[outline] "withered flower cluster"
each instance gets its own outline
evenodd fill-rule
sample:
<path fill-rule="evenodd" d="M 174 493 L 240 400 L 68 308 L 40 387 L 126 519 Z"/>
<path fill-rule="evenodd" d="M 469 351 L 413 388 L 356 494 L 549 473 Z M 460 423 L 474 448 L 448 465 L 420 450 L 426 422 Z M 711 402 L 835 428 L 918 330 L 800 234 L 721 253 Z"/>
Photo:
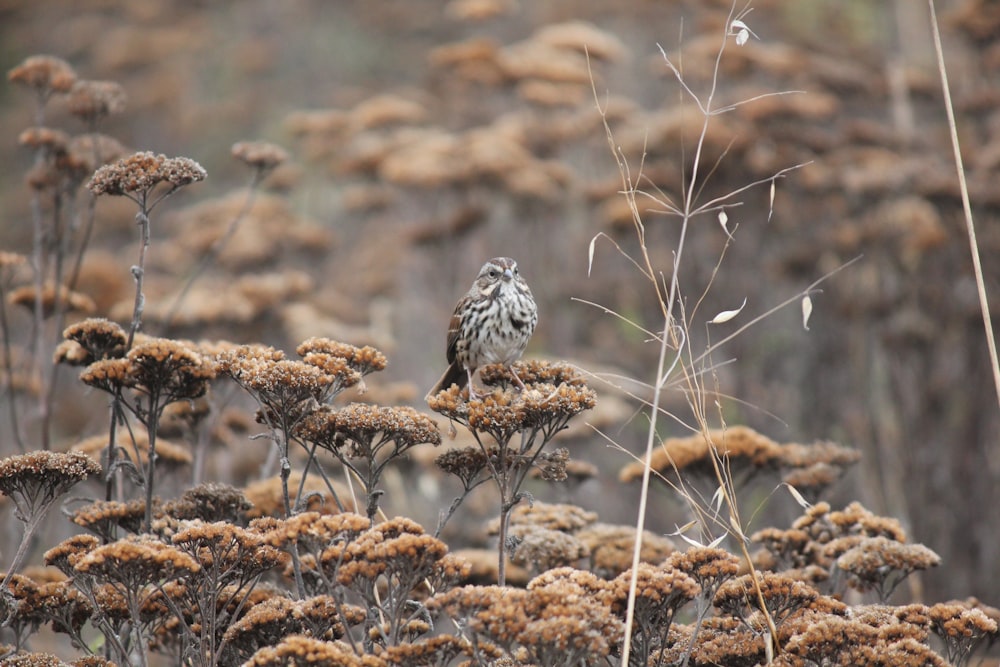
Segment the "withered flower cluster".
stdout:
<path fill-rule="evenodd" d="M 360 403 L 353 403 L 341 408 L 322 406 L 312 412 L 295 428 L 294 435 L 304 441 L 320 447 L 330 452 L 361 481 L 368 499 L 367 512 L 369 518 L 374 518 L 378 508 L 377 486 L 384 470 L 392 461 L 406 454 L 409 449 L 420 444 L 439 445 L 442 439 L 434 421 L 410 407 L 385 407 Z"/>
<path fill-rule="evenodd" d="M 60 497 L 76 484 L 102 471 L 98 464 L 83 454 L 45 451 L 36 451 L 0 460 L 0 493 L 12 499 L 15 506 L 15 515 L 23 522 L 34 522 Z"/>
<path fill-rule="evenodd" d="M 822 502 L 811 507 L 786 530 L 768 528 L 753 534 L 751 539 L 764 545 L 768 553 L 763 562 L 785 570 L 800 579 L 833 593 L 840 593 L 844 584 L 861 592 L 874 590 L 882 602 L 886 602 L 898 585 L 914 572 L 939 565 L 940 559 L 934 552 L 920 544 L 907 544 L 905 532 L 897 520 L 875 516 L 856 501 L 840 511 L 833 511 L 828 503 Z"/>
<path fill-rule="evenodd" d="M 33 90 L 36 95 L 40 108 L 55 93 L 68 93 L 78 78 L 71 66 L 65 61 L 55 56 L 43 55 L 37 55 L 29 57 L 8 72 L 8 80 L 13 83 L 20 84 Z"/>
<path fill-rule="evenodd" d="M 234 144 L 231 149 L 231 154 L 237 159 L 243 162 L 252 168 L 259 174 L 263 175 L 285 162 L 289 159 L 289 154 L 281 147 L 271 143 L 254 141 L 241 141 Z"/>
<path fill-rule="evenodd" d="M 111 115 L 122 113 L 125 109 L 126 95 L 124 88 L 115 81 L 77 80 L 68 93 L 68 106 L 70 113 L 79 118 L 93 129 L 100 120 Z"/>
<path fill-rule="evenodd" d="M 507 657 L 523 664 L 556 665 L 600 664 L 612 656 L 621 642 L 624 626 L 621 620 L 612 612 L 607 583 L 590 574 L 567 568 L 560 568 L 535 578 L 526 589 L 515 589 L 496 586 L 467 586 L 436 595 L 428 601 L 428 607 L 436 614 L 441 614 L 453 620 L 463 637 L 476 653 L 494 654 L 499 647 Z"/>
<path fill-rule="evenodd" d="M 464 426 L 474 438 L 477 448 L 442 455 L 436 462 L 441 468 L 456 475 L 463 483 L 463 494 L 453 504 L 446 520 L 473 488 L 490 479 L 496 484 L 500 495 L 499 525 L 497 531 L 499 544 L 498 581 L 504 584 L 510 513 L 521 500 L 520 489 L 526 478 L 537 468 L 552 480 L 564 477 L 568 453 L 543 454 L 544 447 L 577 415 L 596 405 L 596 393 L 586 385 L 584 378 L 569 365 L 535 361 L 515 363 L 514 371 L 526 386 L 522 392 L 507 384 L 508 372 L 502 365 L 489 365 L 480 370 L 483 384 L 497 388 L 479 399 L 465 401 L 455 385 L 427 399 L 431 409 Z M 561 554 L 556 562 L 565 564 L 588 553 L 583 546 L 564 544 L 564 548 L 556 551 L 522 550 L 521 560 L 543 566 L 543 554 Z M 545 541 L 535 535 L 528 544 L 538 544 Z"/>
<path fill-rule="evenodd" d="M 168 158 L 164 155 L 147 152 L 139 152 L 97 169 L 87 186 L 94 195 L 125 196 L 143 205 L 147 198 L 158 185 L 165 184 L 170 192 L 192 183 L 204 180 L 208 173 L 194 160 L 184 157 Z"/>
<path fill-rule="evenodd" d="M 661 443 L 661 447 L 653 452 L 650 463 L 653 470 L 669 478 L 681 474 L 686 482 L 693 482 L 703 492 L 718 485 L 711 459 L 724 460 L 738 489 L 754 477 L 769 471 L 780 472 L 783 481 L 794 486 L 804 497 L 816 499 L 852 465 L 861 459 L 859 451 L 829 442 L 819 442 L 810 444 L 792 443 L 780 444 L 746 426 L 732 426 L 725 429 L 712 429 L 708 434 L 698 433 L 687 437 L 669 438 Z M 639 461 L 627 464 L 618 472 L 622 482 L 634 481 L 642 478 L 645 462 Z"/>

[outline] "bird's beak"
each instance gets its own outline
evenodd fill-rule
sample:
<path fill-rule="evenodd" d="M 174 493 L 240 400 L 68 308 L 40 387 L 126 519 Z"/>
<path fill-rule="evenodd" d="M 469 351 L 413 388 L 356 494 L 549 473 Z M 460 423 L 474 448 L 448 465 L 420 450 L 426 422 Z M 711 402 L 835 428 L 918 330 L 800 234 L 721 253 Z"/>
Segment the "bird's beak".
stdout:
<path fill-rule="evenodd" d="M 503 274 L 503 278 L 505 281 L 509 281 L 513 279 L 513 274 L 512 269 L 508 268 L 506 269 L 505 269 Z"/>

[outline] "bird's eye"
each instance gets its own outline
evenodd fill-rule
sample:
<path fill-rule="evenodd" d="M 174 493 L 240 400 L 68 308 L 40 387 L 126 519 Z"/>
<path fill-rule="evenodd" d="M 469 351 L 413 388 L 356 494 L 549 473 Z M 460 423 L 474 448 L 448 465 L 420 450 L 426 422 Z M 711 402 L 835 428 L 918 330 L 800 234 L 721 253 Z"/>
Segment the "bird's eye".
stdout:
<path fill-rule="evenodd" d="M 493 269 L 490 269 L 488 273 L 489 277 L 493 278 L 497 277 L 497 271 Z"/>
<path fill-rule="evenodd" d="M 517 267 L 516 266 L 513 270 L 513 274 L 516 275 L 520 274 L 519 273 L 519 271 Z"/>

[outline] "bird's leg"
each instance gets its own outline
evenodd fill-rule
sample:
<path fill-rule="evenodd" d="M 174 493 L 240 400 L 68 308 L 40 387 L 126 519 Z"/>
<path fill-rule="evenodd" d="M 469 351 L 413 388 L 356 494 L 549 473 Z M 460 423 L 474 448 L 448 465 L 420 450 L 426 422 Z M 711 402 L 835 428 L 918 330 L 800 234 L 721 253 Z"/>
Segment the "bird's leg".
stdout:
<path fill-rule="evenodd" d="M 526 387 L 515 371 L 512 365 L 508 369 L 510 372 L 516 385 L 517 385 L 522 393 L 526 391 Z"/>
<path fill-rule="evenodd" d="M 473 381 L 473 373 L 472 369 L 466 368 L 468 376 L 468 380 L 469 400 L 480 400 L 481 396 L 476 392 Z"/>

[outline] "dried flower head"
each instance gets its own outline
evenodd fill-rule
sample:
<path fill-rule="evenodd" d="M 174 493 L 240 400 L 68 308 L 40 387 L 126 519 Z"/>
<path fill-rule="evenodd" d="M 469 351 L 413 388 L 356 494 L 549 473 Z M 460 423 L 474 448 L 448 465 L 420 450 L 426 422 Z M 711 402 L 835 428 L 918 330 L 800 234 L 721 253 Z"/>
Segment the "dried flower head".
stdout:
<path fill-rule="evenodd" d="M 322 406 L 310 413 L 294 430 L 296 437 L 327 449 L 360 478 L 368 495 L 367 513 L 372 519 L 377 511 L 379 494 L 376 487 L 386 466 L 416 445 L 427 443 L 437 446 L 441 441 L 435 421 L 410 407 L 384 407 L 353 402 L 340 410 Z"/>
<path fill-rule="evenodd" d="M 340 641 L 330 642 L 297 635 L 293 635 L 286 638 L 275 646 L 267 646 L 260 649 L 245 663 L 243 667 L 318 667 L 336 665 L 344 667 L 386 667 L 386 663 L 381 659 L 372 655 L 358 655 L 349 644 Z"/>
<path fill-rule="evenodd" d="M 699 596 L 701 588 L 692 577 L 668 564 L 656 566 L 643 563 L 638 568 L 634 606 L 635 622 L 633 633 L 633 646 L 643 663 L 647 662 L 649 654 L 655 649 L 668 647 L 668 637 L 677 612 L 689 602 Z M 613 613 L 624 622 L 628 605 L 632 572 L 630 568 L 609 582 L 607 597 Z"/>
<path fill-rule="evenodd" d="M 243 492 L 236 488 L 222 483 L 204 483 L 186 491 L 181 498 L 164 503 L 162 512 L 180 520 L 192 520 L 199 519 L 207 522 L 225 521 L 238 525 L 246 524 L 246 513 L 253 506 Z"/>
<path fill-rule="evenodd" d="M 127 502 L 97 500 L 81 507 L 73 512 L 71 519 L 74 523 L 92 532 L 106 542 L 110 542 L 120 537 L 122 531 L 132 534 L 136 534 L 140 532 L 145 515 L 145 501 L 141 499 L 135 499 Z"/>
<path fill-rule="evenodd" d="M 752 578 L 757 577 L 760 589 L 760 593 L 767 611 L 774 624 L 779 627 L 783 622 L 800 609 L 809 608 L 821 600 L 820 594 L 811 587 L 786 575 L 770 573 L 760 573 L 743 575 L 722 584 L 715 595 L 714 604 L 724 613 L 738 619 L 753 631 L 759 631 L 766 627 L 763 620 L 759 617 L 757 589 Z"/>
<path fill-rule="evenodd" d="M 412 446 L 425 443 L 437 445 L 441 442 L 440 434 L 434 421 L 410 407 L 384 407 L 360 403 L 352 403 L 340 409 L 320 408 L 308 416 L 300 426 L 297 433 L 302 438 L 349 457 L 377 457 L 386 445 L 392 445 L 392 455 L 399 455 Z"/>
<path fill-rule="evenodd" d="M 194 520 L 181 522 L 179 529 L 171 538 L 171 542 L 179 549 L 188 554 L 202 567 L 212 568 L 212 586 L 218 587 L 223 585 L 234 584 L 240 586 L 280 564 L 282 560 L 280 551 L 268 543 L 265 537 L 251 530 L 247 530 L 223 521 L 209 522 Z"/>
<path fill-rule="evenodd" d="M 564 383 L 557 386 L 542 384 L 527 385 L 527 391 L 520 393 L 511 389 L 495 390 L 480 400 L 462 401 L 461 392 L 456 385 L 427 399 L 431 409 L 477 432 L 488 433 L 498 444 L 506 445 L 516 433 L 523 431 L 542 436 L 546 441 L 564 428 L 570 419 L 584 410 L 592 409 L 596 403 L 596 393 L 588 387 Z"/>
<path fill-rule="evenodd" d="M 333 482 L 330 488 L 320 476 L 308 476 L 302 485 L 302 472 L 293 469 L 288 478 L 288 488 L 302 488 L 303 494 L 299 501 L 299 510 L 303 512 L 314 511 L 326 514 L 334 514 L 344 511 L 353 511 L 355 507 L 353 499 L 348 489 L 338 482 Z M 252 506 L 247 512 L 247 517 L 251 519 L 262 517 L 283 517 L 284 513 L 282 481 L 280 475 L 253 482 L 242 489 Z"/>
<path fill-rule="evenodd" d="M 156 442 L 156 465 L 168 469 L 174 469 L 191 464 L 194 458 L 186 447 L 159 437 Z M 148 433 L 143 430 L 134 430 L 134 440 L 119 442 L 116 459 L 127 457 L 133 465 L 147 466 L 150 450 Z M 108 440 L 106 435 L 98 435 L 83 440 L 71 447 L 71 451 L 87 455 L 96 462 L 106 463 Z M 124 360 L 107 360 L 103 362 L 95 362 L 91 367 L 115 361 Z"/>
<path fill-rule="evenodd" d="M 739 572 L 740 562 L 737 557 L 722 549 L 711 547 L 693 547 L 684 552 L 676 552 L 668 558 L 667 564 L 680 570 L 692 577 L 706 595 L 713 597 L 720 586 Z"/>
<path fill-rule="evenodd" d="M 575 532 L 574 536 L 587 546 L 590 552 L 590 569 L 600 576 L 613 577 L 618 575 L 631 567 L 636 535 L 635 527 L 626 525 L 614 525 L 603 523 L 593 523 Z M 654 564 L 661 562 L 677 550 L 671 539 L 650 531 L 644 531 L 640 553 L 640 562 Z"/>
<path fill-rule="evenodd" d="M 0 460 L 0 493 L 11 498 L 15 505 L 15 514 L 22 522 L 36 520 L 39 514 L 45 512 L 52 503 L 76 484 L 90 476 L 101 472 L 101 467 L 87 456 L 77 453 L 60 453 L 48 451 L 37 451 Z"/>
<path fill-rule="evenodd" d="M 114 137 L 98 133 L 88 133 L 71 137 L 68 148 L 68 153 L 71 158 L 88 176 L 101 166 L 124 157 L 129 151 Z"/>
<path fill-rule="evenodd" d="M 359 590 L 370 590 L 369 585 L 381 577 L 389 581 L 398 593 L 397 603 L 403 603 L 409 594 L 434 572 L 438 564 L 447 554 L 447 546 L 435 537 L 425 534 L 421 526 L 406 518 L 398 517 L 372 527 L 347 545 L 332 544 L 322 555 L 324 567 L 336 566 L 338 583 Z"/>
<path fill-rule="evenodd" d="M 574 386 L 583 387 L 587 385 L 586 379 L 577 368 L 568 363 L 560 362 L 555 363 L 543 360 L 535 360 L 525 361 L 514 362 L 513 367 L 519 377 L 525 385 L 546 384 L 557 386 L 563 384 L 569 384 Z M 480 373 L 482 382 L 488 386 L 503 386 L 509 381 L 510 377 L 504 366 L 499 364 L 491 364 L 485 366 Z"/>
<path fill-rule="evenodd" d="M 4 665 L 8 667 L 70 667 L 70 664 L 64 662 L 54 655 L 48 653 L 36 652 L 20 653 L 4 658 Z"/>
<path fill-rule="evenodd" d="M 602 664 L 618 647 L 623 637 L 624 623 L 611 611 L 604 588 L 593 579 L 584 575 L 574 575 L 571 570 L 563 568 L 535 579 L 529 584 L 525 610 L 528 621 L 514 638 L 525 652 L 526 661 L 541 665 L 570 664 Z"/>
<path fill-rule="evenodd" d="M 38 587 L 38 601 L 35 614 L 51 625 L 53 631 L 67 634 L 73 637 L 79 637 L 81 629 L 93 613 L 93 608 L 82 593 L 78 590 L 68 581 L 40 583 Z"/>
<path fill-rule="evenodd" d="M 214 365 L 180 342 L 168 339 L 151 339 L 132 348 L 127 354 L 129 386 L 157 399 L 161 404 L 178 400 L 198 398 L 206 392 L 209 381 L 215 377 Z"/>
<path fill-rule="evenodd" d="M 537 526 L 512 526 L 508 538 L 514 546 L 510 553 L 511 562 L 524 567 L 534 574 L 538 574 L 554 568 L 576 565 L 581 559 L 589 556 L 589 550 L 584 543 L 569 533 Z"/>
<path fill-rule="evenodd" d="M 272 170 L 289 159 L 288 152 L 279 146 L 271 143 L 259 141 L 241 141 L 234 144 L 231 149 L 231 155 L 259 172 L 264 173 Z"/>
<path fill-rule="evenodd" d="M 467 639 L 475 643 L 480 639 L 486 639 L 506 648 L 513 646 L 519 633 L 525 629 L 529 620 L 525 612 L 529 591 L 492 585 L 488 586 L 465 586 L 435 595 L 426 602 L 432 613 L 440 612 L 460 624 Z"/>
<path fill-rule="evenodd" d="M 905 544 L 881 536 L 870 538 L 865 538 L 837 558 L 836 563 L 839 568 L 847 573 L 849 585 L 860 591 L 874 590 L 878 594 L 881 601 L 885 603 L 896 587 L 914 571 L 927 569 L 938 565 L 941 559 L 937 554 L 920 544 Z"/>
<path fill-rule="evenodd" d="M 781 453 L 781 445 L 746 427 L 736 426 L 709 432 L 709 441 L 701 432 L 685 438 L 671 438 L 664 441 L 659 449 L 653 452 L 650 462 L 652 469 L 665 475 L 677 471 L 711 473 L 711 456 L 726 456 L 732 467 L 739 461 L 753 470 L 776 466 Z M 645 463 L 635 462 L 622 467 L 618 478 L 625 483 L 642 477 Z"/>
<path fill-rule="evenodd" d="M 55 56 L 43 55 L 38 55 L 29 57 L 8 72 L 8 80 L 34 89 L 41 99 L 46 99 L 54 92 L 64 93 L 69 91 L 76 80 L 76 73 L 67 62 Z"/>
<path fill-rule="evenodd" d="M 63 336 L 66 340 L 77 344 L 84 352 L 83 363 L 88 364 L 98 360 L 124 357 L 127 340 L 127 334 L 120 325 L 102 318 L 90 318 L 69 326 L 63 332 Z"/>
<path fill-rule="evenodd" d="M 280 351 L 264 346 L 240 346 L 221 353 L 217 358 L 217 367 L 219 374 L 228 375 L 255 398 L 263 407 L 264 411 L 259 417 L 270 423 L 284 423 L 291 427 L 304 417 L 315 405 L 325 403 L 336 388 L 336 377 L 327 374 L 315 366 L 299 361 L 286 360 Z"/>
<path fill-rule="evenodd" d="M 77 573 L 121 585 L 124 592 L 134 594 L 158 582 L 182 578 L 198 572 L 202 568 L 192 557 L 178 549 L 150 536 L 133 536 L 97 547 L 76 561 L 74 568 Z"/>
<path fill-rule="evenodd" d="M 91 126 L 101 119 L 109 115 L 122 113 L 125 109 L 126 95 L 124 88 L 116 82 L 108 81 L 77 80 L 69 91 L 68 106 L 70 113 L 79 118 Z"/>
<path fill-rule="evenodd" d="M 537 501 L 531 504 L 522 504 L 513 509 L 510 515 L 510 526 L 535 527 L 572 533 L 596 522 L 598 517 L 597 513 L 585 510 L 579 506 L 568 504 L 553 504 Z M 498 519 L 493 519 L 487 525 L 488 534 L 494 535 L 498 533 L 500 524 Z"/>
<path fill-rule="evenodd" d="M 72 576 L 75 571 L 74 566 L 79 559 L 101 544 L 100 539 L 91 535 L 81 534 L 66 539 L 44 553 L 44 561 L 47 565 L 56 567 L 67 576 Z"/>
<path fill-rule="evenodd" d="M 374 372 L 384 370 L 387 364 L 386 357 L 374 347 L 366 346 L 360 348 L 347 344 L 320 337 L 314 337 L 306 340 L 297 347 L 296 352 L 305 359 L 310 353 L 323 354 L 344 359 L 352 369 L 364 376 Z"/>
<path fill-rule="evenodd" d="M 39 151 L 49 159 L 54 159 L 54 157 L 67 152 L 69 146 L 70 138 L 68 134 L 61 130 L 40 126 L 29 128 L 21 132 L 18 138 L 18 143 L 23 146 L 29 147 Z"/>
<path fill-rule="evenodd" d="M 986 640 L 995 641 L 998 636 L 998 623 L 981 610 L 963 602 L 946 602 L 931 606 L 928 613 L 931 623 L 931 630 L 945 644 L 945 656 L 954 665 L 965 665 L 978 647 Z"/>
<path fill-rule="evenodd" d="M 443 471 L 454 475 L 460 479 L 466 491 L 470 490 L 487 479 L 483 474 L 488 471 L 489 457 L 479 446 L 470 446 L 463 448 L 449 450 L 437 456 L 434 461 L 435 465 Z"/>
<path fill-rule="evenodd" d="M 164 183 L 174 189 L 206 179 L 207 173 L 197 162 L 185 157 L 168 158 L 162 154 L 158 155 L 151 152 L 139 152 L 98 169 L 87 187 L 96 195 L 123 195 L 135 199 L 149 194 L 157 185 Z"/>
<path fill-rule="evenodd" d="M 27 257 L 23 254 L 6 251 L 0 251 L 0 269 L 7 270 L 15 269 L 17 267 L 27 264 Z"/>
<path fill-rule="evenodd" d="M 237 658 L 241 664 L 262 647 L 275 646 L 290 635 L 300 635 L 316 639 L 330 640 L 342 637 L 346 631 L 341 619 L 345 619 L 350 626 L 365 620 L 365 611 L 352 605 L 340 604 L 329 596 L 317 596 L 297 601 L 281 596 L 276 596 L 253 606 L 242 618 L 228 627 L 223 638 L 238 654 L 231 662 L 235 663 Z"/>
<path fill-rule="evenodd" d="M 87 314 L 94 312 L 97 305 L 91 297 L 83 293 L 71 289 L 61 284 L 58 290 L 51 284 L 47 284 L 39 291 L 34 285 L 26 285 L 12 290 L 8 296 L 10 304 L 19 305 L 31 310 L 36 309 L 36 303 L 40 303 L 42 317 L 47 318 L 59 310 L 63 312 L 70 311 Z"/>

